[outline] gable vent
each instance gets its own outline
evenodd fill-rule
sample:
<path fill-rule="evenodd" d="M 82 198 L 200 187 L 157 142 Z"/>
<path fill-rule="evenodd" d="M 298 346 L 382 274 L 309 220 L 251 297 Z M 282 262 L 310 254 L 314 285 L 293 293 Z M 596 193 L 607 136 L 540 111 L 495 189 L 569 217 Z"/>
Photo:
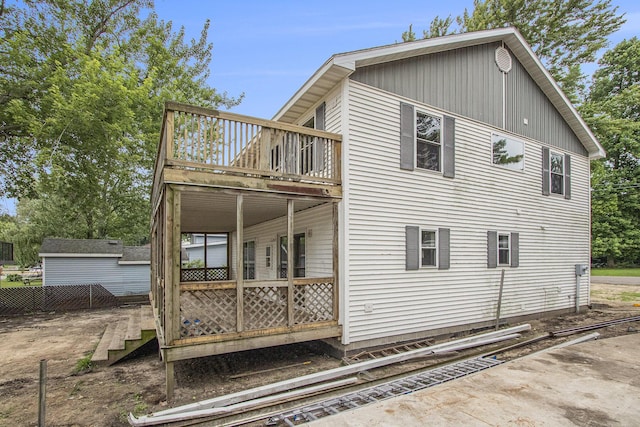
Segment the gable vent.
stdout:
<path fill-rule="evenodd" d="M 495 60 L 498 67 L 502 72 L 507 73 L 511 70 L 512 66 L 512 60 L 508 50 L 503 47 L 498 47 L 495 52 Z"/>

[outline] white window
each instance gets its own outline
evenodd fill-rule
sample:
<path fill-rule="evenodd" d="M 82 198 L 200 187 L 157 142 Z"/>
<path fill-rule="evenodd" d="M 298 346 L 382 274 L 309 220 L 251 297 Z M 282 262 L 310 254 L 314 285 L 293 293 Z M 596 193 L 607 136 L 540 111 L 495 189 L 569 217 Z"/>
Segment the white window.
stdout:
<path fill-rule="evenodd" d="M 508 169 L 517 170 L 524 170 L 524 159 L 525 149 L 523 142 L 503 135 L 496 134 L 492 134 L 492 164 Z"/>
<path fill-rule="evenodd" d="M 245 241 L 243 247 L 244 252 L 243 259 L 243 278 L 248 280 L 255 279 L 255 241 Z"/>
<path fill-rule="evenodd" d="M 272 248 L 269 244 L 265 249 L 265 267 L 269 269 L 272 267 Z"/>
<path fill-rule="evenodd" d="M 550 157 L 550 171 L 551 193 L 555 194 L 564 195 L 564 156 L 561 154 L 551 152 Z"/>
<path fill-rule="evenodd" d="M 497 247 L 498 253 L 498 265 L 510 265 L 510 233 L 498 233 L 498 243 Z"/>
<path fill-rule="evenodd" d="M 418 111 L 416 114 L 416 167 L 436 171 L 441 171 L 441 133 L 442 128 L 441 123 L 441 118 Z"/>
<path fill-rule="evenodd" d="M 437 254 L 436 231 L 434 230 L 421 230 L 421 267 L 435 267 L 437 264 Z"/>

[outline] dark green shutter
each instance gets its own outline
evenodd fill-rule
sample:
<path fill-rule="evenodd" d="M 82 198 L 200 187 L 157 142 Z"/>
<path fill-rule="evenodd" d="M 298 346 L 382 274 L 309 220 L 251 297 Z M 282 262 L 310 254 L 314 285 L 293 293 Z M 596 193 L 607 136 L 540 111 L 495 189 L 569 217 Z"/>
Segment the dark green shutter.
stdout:
<path fill-rule="evenodd" d="M 438 270 L 446 270 L 450 268 L 450 229 L 446 228 L 438 228 Z"/>
<path fill-rule="evenodd" d="M 511 243 L 510 254 L 511 262 L 510 267 L 519 267 L 519 233 L 511 232 L 510 245 Z"/>
<path fill-rule="evenodd" d="M 419 270 L 419 254 L 420 250 L 419 233 L 419 227 L 415 226 L 406 226 L 406 270 Z"/>
<path fill-rule="evenodd" d="M 543 147 L 542 150 L 542 195 L 550 195 L 550 153 L 549 148 Z"/>
<path fill-rule="evenodd" d="M 569 154 L 565 154 L 564 159 L 564 168 L 565 176 L 564 180 L 565 186 L 564 190 L 565 194 L 565 199 L 571 199 L 571 158 Z"/>
<path fill-rule="evenodd" d="M 400 103 L 400 168 L 406 170 L 414 170 L 415 160 L 416 156 L 415 149 L 415 127 L 414 108 L 412 104 Z"/>
<path fill-rule="evenodd" d="M 497 231 L 488 231 L 487 236 L 487 268 L 497 268 Z"/>
<path fill-rule="evenodd" d="M 454 178 L 455 176 L 455 120 L 453 117 L 443 116 L 444 121 L 443 148 L 443 177 Z"/>

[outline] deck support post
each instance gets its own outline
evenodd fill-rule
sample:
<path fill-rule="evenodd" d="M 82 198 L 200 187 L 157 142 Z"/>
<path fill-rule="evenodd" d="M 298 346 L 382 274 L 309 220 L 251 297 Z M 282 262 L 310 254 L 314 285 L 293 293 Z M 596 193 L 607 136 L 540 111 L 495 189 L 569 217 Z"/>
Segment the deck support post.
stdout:
<path fill-rule="evenodd" d="M 287 269 L 288 289 L 287 297 L 288 319 L 288 324 L 290 327 L 294 325 L 294 199 L 288 199 L 287 202 Z"/>
<path fill-rule="evenodd" d="M 180 277 L 181 255 L 181 231 L 180 227 L 181 193 L 170 186 L 166 187 L 165 222 L 166 232 L 164 252 L 165 266 L 164 298 L 165 308 L 165 343 L 171 346 L 172 342 L 180 337 Z M 168 400 L 172 398 L 175 380 L 174 375 L 173 364 L 165 361 L 166 373 L 166 392 Z"/>
<path fill-rule="evenodd" d="M 339 320 L 339 226 L 339 217 L 338 202 L 332 202 L 332 225 L 333 229 L 332 248 L 332 259 L 333 281 L 333 320 Z"/>
<path fill-rule="evenodd" d="M 174 395 L 175 377 L 174 366 L 174 362 L 169 362 L 165 361 L 166 387 L 166 398 L 167 402 L 171 401 Z"/>
<path fill-rule="evenodd" d="M 236 261 L 236 288 L 237 292 L 236 299 L 236 331 L 241 333 L 244 329 L 244 322 L 243 318 L 244 312 L 243 305 L 244 258 L 243 215 L 243 195 L 239 193 L 236 197 Z"/>

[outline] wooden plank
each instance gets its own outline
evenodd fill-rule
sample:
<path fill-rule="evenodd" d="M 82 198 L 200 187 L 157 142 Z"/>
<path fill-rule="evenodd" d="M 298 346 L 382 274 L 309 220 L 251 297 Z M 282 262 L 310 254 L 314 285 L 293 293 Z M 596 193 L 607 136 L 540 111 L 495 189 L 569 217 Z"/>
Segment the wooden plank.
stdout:
<path fill-rule="evenodd" d="M 166 196 L 164 210 L 164 239 L 163 243 L 164 285 L 164 292 L 163 296 L 164 304 L 164 317 L 163 321 L 164 337 L 167 344 L 171 344 L 173 340 L 180 337 L 174 334 L 173 319 L 173 315 L 174 307 L 172 306 L 173 300 L 172 295 L 173 271 L 171 260 L 172 254 L 172 247 L 174 228 L 174 211 L 173 207 L 174 201 L 174 189 L 167 185 L 166 192 Z"/>
<path fill-rule="evenodd" d="M 293 199 L 288 199 L 287 202 L 287 275 L 288 285 L 287 300 L 288 320 L 288 324 L 291 328 L 294 324 L 294 264 L 293 266 L 294 258 L 294 218 L 295 208 Z"/>
<path fill-rule="evenodd" d="M 174 363 L 166 361 L 165 357 L 165 368 L 166 396 L 166 400 L 169 401 L 173 400 L 175 385 L 175 378 Z"/>
<path fill-rule="evenodd" d="M 171 256 L 169 264 L 172 266 L 172 279 L 169 287 L 171 291 L 170 296 L 172 300 L 171 305 L 173 307 L 172 316 L 172 333 L 174 340 L 180 337 L 180 278 L 181 256 L 181 192 L 173 189 L 174 194 L 173 211 L 173 228 L 171 246 Z"/>
<path fill-rule="evenodd" d="M 164 182 L 170 184 L 190 184 L 198 186 L 228 188 L 226 189 L 248 190 L 279 194 L 285 194 L 331 198 L 342 198 L 342 189 L 340 185 L 335 185 L 304 182 L 284 181 L 272 182 L 271 180 L 244 176 L 238 176 L 227 174 L 216 174 L 205 171 L 165 168 L 163 172 Z"/>
<path fill-rule="evenodd" d="M 294 332 L 284 333 L 272 335 L 249 337 L 245 339 L 239 339 L 228 341 L 202 342 L 192 345 L 174 346 L 163 348 L 165 360 L 172 361 L 182 360 L 213 355 L 229 353 L 273 346 L 337 337 L 341 336 L 341 328 L 337 325 L 329 327 L 301 330 Z"/>
<path fill-rule="evenodd" d="M 236 328 L 237 332 L 242 332 L 244 329 L 244 317 L 243 283 L 244 279 L 243 274 L 244 270 L 243 235 L 243 195 L 239 193 L 236 197 L 236 217 L 237 222 L 236 227 L 236 288 L 237 292 L 236 309 Z"/>
<path fill-rule="evenodd" d="M 165 132 L 166 138 L 165 155 L 167 159 L 174 159 L 174 131 L 175 133 L 174 123 L 175 113 L 169 110 L 166 112 L 165 123 Z"/>
<path fill-rule="evenodd" d="M 338 203 L 334 202 L 332 205 L 332 225 L 333 229 L 332 244 L 332 256 L 333 278 L 333 319 L 338 321 L 339 317 L 339 262 L 340 258 L 339 249 L 339 216 Z"/>
<path fill-rule="evenodd" d="M 117 323 L 111 340 L 108 349 L 111 350 L 121 350 L 125 348 L 125 340 L 127 329 L 128 320 L 121 319 L 116 322 Z"/>
<path fill-rule="evenodd" d="M 92 356 L 91 361 L 94 362 L 106 362 L 108 359 L 108 349 L 114 334 L 118 322 L 112 322 L 107 325 L 103 334 Z"/>
<path fill-rule="evenodd" d="M 142 305 L 140 308 L 140 331 L 152 330 L 156 329 L 155 325 L 155 321 L 153 312 L 153 308 L 149 305 Z"/>
<path fill-rule="evenodd" d="M 141 327 L 140 320 L 141 322 L 140 310 L 134 313 L 130 313 L 128 317 L 127 328 L 125 338 L 127 340 L 137 340 L 141 339 Z"/>
<path fill-rule="evenodd" d="M 337 141 L 342 141 L 342 135 L 325 131 L 279 122 L 262 119 L 234 113 L 218 111 L 218 110 L 189 105 L 168 100 L 165 104 L 165 108 L 170 111 L 179 111 L 199 115 L 201 115 L 233 121 L 248 123 L 270 128 L 286 131 L 293 132 L 330 139 Z"/>
<path fill-rule="evenodd" d="M 192 291 L 209 290 L 213 290 L 236 289 L 236 280 L 231 280 L 229 281 L 201 282 L 180 282 L 180 288 L 181 292 Z"/>

